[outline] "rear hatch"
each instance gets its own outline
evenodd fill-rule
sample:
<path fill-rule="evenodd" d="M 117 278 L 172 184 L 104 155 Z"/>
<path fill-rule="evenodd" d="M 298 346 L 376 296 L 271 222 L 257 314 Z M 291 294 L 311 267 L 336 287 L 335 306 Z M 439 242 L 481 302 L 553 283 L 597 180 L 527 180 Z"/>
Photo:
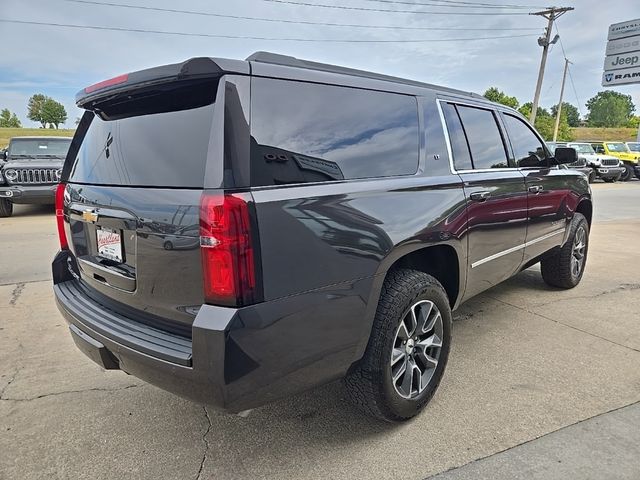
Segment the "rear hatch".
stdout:
<path fill-rule="evenodd" d="M 68 218 L 67 236 L 70 250 L 75 254 L 80 283 L 86 294 L 109 309 L 159 327 L 189 336 L 193 320 L 203 301 L 203 289 L 199 229 L 199 209 L 207 168 L 218 168 L 207 160 L 212 153 L 211 134 L 216 108 L 215 100 L 219 77 L 202 75 L 194 81 L 153 81 L 96 95 L 92 87 L 85 89 L 89 98 L 78 99 L 79 105 L 92 110 L 85 113 L 64 168 L 63 179 L 67 180 L 65 194 L 65 208 Z"/>

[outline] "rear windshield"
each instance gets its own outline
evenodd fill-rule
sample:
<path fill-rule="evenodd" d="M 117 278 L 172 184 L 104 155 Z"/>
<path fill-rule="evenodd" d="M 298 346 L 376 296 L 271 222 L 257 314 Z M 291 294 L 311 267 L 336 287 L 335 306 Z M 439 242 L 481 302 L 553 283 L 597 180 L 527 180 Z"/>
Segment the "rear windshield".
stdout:
<path fill-rule="evenodd" d="M 214 103 L 206 106 L 192 109 L 172 112 L 151 114 L 108 121 L 103 120 L 97 116 L 93 118 L 76 158 L 72 166 L 69 178 L 71 182 L 100 185 L 157 186 L 203 188 L 204 178 L 210 134 L 212 124 Z"/>
<path fill-rule="evenodd" d="M 71 142 L 71 138 L 67 139 L 12 139 L 7 153 L 11 156 L 46 156 L 65 157 L 69 148 Z"/>

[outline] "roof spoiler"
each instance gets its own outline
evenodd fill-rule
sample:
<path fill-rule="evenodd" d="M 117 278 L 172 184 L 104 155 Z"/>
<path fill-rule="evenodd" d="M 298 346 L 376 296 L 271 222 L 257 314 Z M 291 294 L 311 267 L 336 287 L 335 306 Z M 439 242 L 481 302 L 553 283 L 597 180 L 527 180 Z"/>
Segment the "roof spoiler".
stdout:
<path fill-rule="evenodd" d="M 124 74 L 95 84 L 87 87 L 76 94 L 76 103 L 78 107 L 89 110 L 99 109 L 100 105 L 107 103 L 124 93 L 170 83 L 214 78 L 219 77 L 225 73 L 249 74 L 248 67 L 245 62 L 240 62 L 232 60 L 198 57 L 179 63 L 166 65 Z"/>

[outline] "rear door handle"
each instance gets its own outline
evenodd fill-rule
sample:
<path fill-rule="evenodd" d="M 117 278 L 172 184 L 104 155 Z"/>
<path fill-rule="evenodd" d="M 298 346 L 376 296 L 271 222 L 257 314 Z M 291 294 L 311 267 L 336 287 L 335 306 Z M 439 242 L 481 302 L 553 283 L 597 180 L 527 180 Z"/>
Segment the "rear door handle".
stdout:
<path fill-rule="evenodd" d="M 539 185 L 532 185 L 528 187 L 528 191 L 531 193 L 539 193 L 543 191 L 543 186 Z"/>
<path fill-rule="evenodd" d="M 487 200 L 490 197 L 491 193 L 490 191 L 481 191 L 477 192 L 474 192 L 470 194 L 470 198 L 472 201 L 483 202 Z"/>

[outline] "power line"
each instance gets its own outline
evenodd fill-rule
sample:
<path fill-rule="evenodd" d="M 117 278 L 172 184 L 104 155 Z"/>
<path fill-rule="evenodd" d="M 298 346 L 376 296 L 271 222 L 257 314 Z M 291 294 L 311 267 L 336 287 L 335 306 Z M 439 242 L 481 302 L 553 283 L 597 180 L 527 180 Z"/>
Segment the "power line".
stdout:
<path fill-rule="evenodd" d="M 246 36 L 184 32 L 113 27 L 42 22 L 8 19 L 4 19 L 0 18 L 0 23 L 6 23 L 67 28 L 139 33 L 192 37 L 217 38 L 271 41 L 331 43 L 421 43 L 444 42 L 467 41 L 520 38 L 536 36 L 536 34 L 531 34 L 477 37 L 457 38 L 419 39 L 377 40 L 343 39 L 319 39 L 297 38 L 290 37 L 284 38 L 280 38 L 256 36 Z"/>
<path fill-rule="evenodd" d="M 349 6 L 314 3 L 287 0 L 262 0 L 267 2 L 292 5 L 324 8 L 346 10 L 392 13 L 417 14 L 434 15 L 458 15 L 481 16 L 512 15 L 528 15 L 528 12 L 454 12 L 432 11 L 399 10 L 393 9 L 384 9 Z"/>
<path fill-rule="evenodd" d="M 107 2 L 103 2 L 91 0 L 62 0 L 67 2 L 95 6 L 99 6 L 123 8 L 141 10 L 202 16 L 221 18 L 279 23 L 310 25 L 323 26 L 358 28 L 429 31 L 494 31 L 498 30 L 505 31 L 512 31 L 539 30 L 535 28 L 476 28 L 454 27 L 421 27 L 399 26 L 375 25 L 349 24 L 340 23 L 322 22 L 255 17 L 189 10 L 144 6 L 121 3 Z"/>
<path fill-rule="evenodd" d="M 539 8 L 539 6 L 505 4 L 494 4 L 473 2 L 440 0 L 427 0 L 429 3 L 398 0 L 362 0 L 369 2 L 392 4 L 410 5 L 415 6 L 437 6 L 451 8 L 476 8 L 481 9 L 485 8 L 492 9 L 532 9 Z M 439 2 L 437 3 L 431 3 L 433 2 Z"/>
<path fill-rule="evenodd" d="M 581 117 L 584 119 L 584 116 L 581 108 L 581 104 L 575 85 L 571 72 L 571 68 L 569 68 L 568 73 L 573 92 L 576 99 L 577 107 Z M 567 60 L 566 52 L 563 45 L 562 38 L 560 34 L 557 21 L 555 24 L 556 31 L 558 35 L 560 44 L 564 58 Z"/>

